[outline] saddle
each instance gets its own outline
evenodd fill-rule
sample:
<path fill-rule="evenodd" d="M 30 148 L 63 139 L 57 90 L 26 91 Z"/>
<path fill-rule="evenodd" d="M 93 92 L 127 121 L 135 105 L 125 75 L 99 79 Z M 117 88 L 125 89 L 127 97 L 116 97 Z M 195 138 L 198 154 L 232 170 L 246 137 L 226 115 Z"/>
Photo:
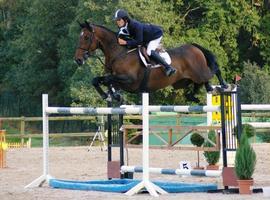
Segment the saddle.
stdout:
<path fill-rule="evenodd" d="M 138 49 L 139 56 L 141 60 L 145 66 L 146 67 L 154 68 L 161 67 L 161 65 L 157 63 L 148 56 L 146 47 L 144 46 L 140 46 Z M 171 58 L 170 56 L 161 45 L 155 50 L 168 64 L 171 64 Z"/>

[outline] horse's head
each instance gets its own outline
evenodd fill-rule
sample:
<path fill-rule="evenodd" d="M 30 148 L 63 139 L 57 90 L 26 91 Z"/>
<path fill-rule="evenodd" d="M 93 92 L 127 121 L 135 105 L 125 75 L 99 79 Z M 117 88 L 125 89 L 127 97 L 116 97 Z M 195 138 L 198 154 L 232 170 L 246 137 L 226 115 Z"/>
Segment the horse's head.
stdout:
<path fill-rule="evenodd" d="M 90 55 L 90 53 L 94 51 L 98 48 L 99 44 L 99 43 L 95 35 L 94 29 L 92 25 L 90 25 L 86 20 L 84 24 L 79 23 L 81 28 L 81 32 L 79 40 L 79 45 L 76 50 L 75 55 L 75 60 L 78 65 L 80 65 L 84 64 L 84 62 Z"/>

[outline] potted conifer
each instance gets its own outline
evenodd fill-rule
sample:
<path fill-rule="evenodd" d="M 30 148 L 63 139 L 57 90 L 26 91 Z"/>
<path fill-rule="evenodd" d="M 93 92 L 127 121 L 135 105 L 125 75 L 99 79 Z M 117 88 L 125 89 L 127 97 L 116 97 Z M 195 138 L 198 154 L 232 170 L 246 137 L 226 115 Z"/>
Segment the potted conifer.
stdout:
<path fill-rule="evenodd" d="M 256 163 L 256 154 L 249 142 L 248 137 L 245 131 L 243 131 L 241 137 L 239 147 L 236 152 L 235 161 L 235 170 L 238 180 L 237 180 L 239 188 L 239 193 L 242 194 L 251 194 L 251 190 L 250 188 L 253 184 L 253 180 L 252 176 L 254 172 Z"/>
<path fill-rule="evenodd" d="M 190 139 L 192 144 L 198 147 L 201 147 L 204 142 L 204 138 L 199 134 L 198 133 L 194 133 L 192 134 Z M 197 156 L 198 160 L 197 164 L 196 169 L 203 169 L 203 167 L 200 167 L 200 165 L 199 160 L 200 160 L 199 156 L 199 152 L 197 149 Z"/>
<path fill-rule="evenodd" d="M 205 157 L 208 164 L 209 165 L 205 168 L 208 170 L 218 170 L 219 168 L 219 166 L 217 164 L 220 158 L 220 151 L 205 151 L 203 154 Z M 208 139 L 214 143 L 216 142 L 216 134 L 214 130 L 210 130 L 208 134 Z M 211 142 L 207 141 L 206 141 L 203 146 L 206 147 L 213 147 L 213 144 Z"/>

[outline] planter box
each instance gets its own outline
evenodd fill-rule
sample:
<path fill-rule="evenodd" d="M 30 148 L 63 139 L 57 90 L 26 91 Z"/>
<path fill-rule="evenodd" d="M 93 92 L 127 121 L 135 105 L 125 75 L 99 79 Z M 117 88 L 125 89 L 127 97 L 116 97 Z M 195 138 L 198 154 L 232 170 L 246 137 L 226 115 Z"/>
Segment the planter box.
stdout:
<path fill-rule="evenodd" d="M 253 184 L 253 179 L 249 180 L 237 180 L 239 188 L 239 194 L 252 194 L 252 189 L 251 191 L 250 186 L 254 185 Z"/>
<path fill-rule="evenodd" d="M 107 175 L 108 179 L 117 178 L 121 178 L 120 169 L 120 161 L 108 161 L 107 164 Z"/>
<path fill-rule="evenodd" d="M 234 167 L 224 167 L 223 170 L 222 175 L 223 181 L 223 185 L 226 186 L 232 186 L 237 187 L 238 185 L 237 181 L 237 177 L 235 173 Z"/>
<path fill-rule="evenodd" d="M 219 170 L 219 166 L 217 165 L 208 165 L 207 167 L 206 165 L 206 170 Z"/>

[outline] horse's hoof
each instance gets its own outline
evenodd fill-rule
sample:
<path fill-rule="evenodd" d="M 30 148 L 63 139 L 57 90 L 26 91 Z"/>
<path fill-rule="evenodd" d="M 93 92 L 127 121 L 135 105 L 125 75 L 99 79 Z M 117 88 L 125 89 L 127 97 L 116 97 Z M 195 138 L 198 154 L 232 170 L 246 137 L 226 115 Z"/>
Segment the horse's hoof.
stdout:
<path fill-rule="evenodd" d="M 218 95 L 224 90 L 220 87 L 215 87 L 211 93 L 213 95 Z"/>
<path fill-rule="evenodd" d="M 103 100 L 106 100 L 109 96 L 106 94 L 102 94 L 101 96 Z"/>
<path fill-rule="evenodd" d="M 222 84 L 221 87 L 223 89 L 228 89 L 229 87 L 229 85 L 227 84 Z"/>
<path fill-rule="evenodd" d="M 187 94 L 186 96 L 187 100 L 195 103 L 200 103 L 200 100 L 198 98 L 191 94 Z"/>
<path fill-rule="evenodd" d="M 122 96 L 121 95 L 117 93 L 118 94 L 114 94 L 113 97 L 117 102 L 121 102 L 122 100 Z"/>
<path fill-rule="evenodd" d="M 200 104 L 200 100 L 197 98 L 195 97 L 191 100 L 194 102 L 198 104 L 199 102 Z"/>
<path fill-rule="evenodd" d="M 220 93 L 217 89 L 215 89 L 213 90 L 213 91 L 208 94 L 217 95 Z"/>
<path fill-rule="evenodd" d="M 211 94 L 214 90 L 214 88 L 212 86 L 208 85 L 206 86 L 205 86 L 207 93 Z"/>
<path fill-rule="evenodd" d="M 236 87 L 236 85 L 234 84 L 227 84 L 225 89 L 223 86 L 222 88 L 225 92 L 229 92 L 233 91 Z"/>

